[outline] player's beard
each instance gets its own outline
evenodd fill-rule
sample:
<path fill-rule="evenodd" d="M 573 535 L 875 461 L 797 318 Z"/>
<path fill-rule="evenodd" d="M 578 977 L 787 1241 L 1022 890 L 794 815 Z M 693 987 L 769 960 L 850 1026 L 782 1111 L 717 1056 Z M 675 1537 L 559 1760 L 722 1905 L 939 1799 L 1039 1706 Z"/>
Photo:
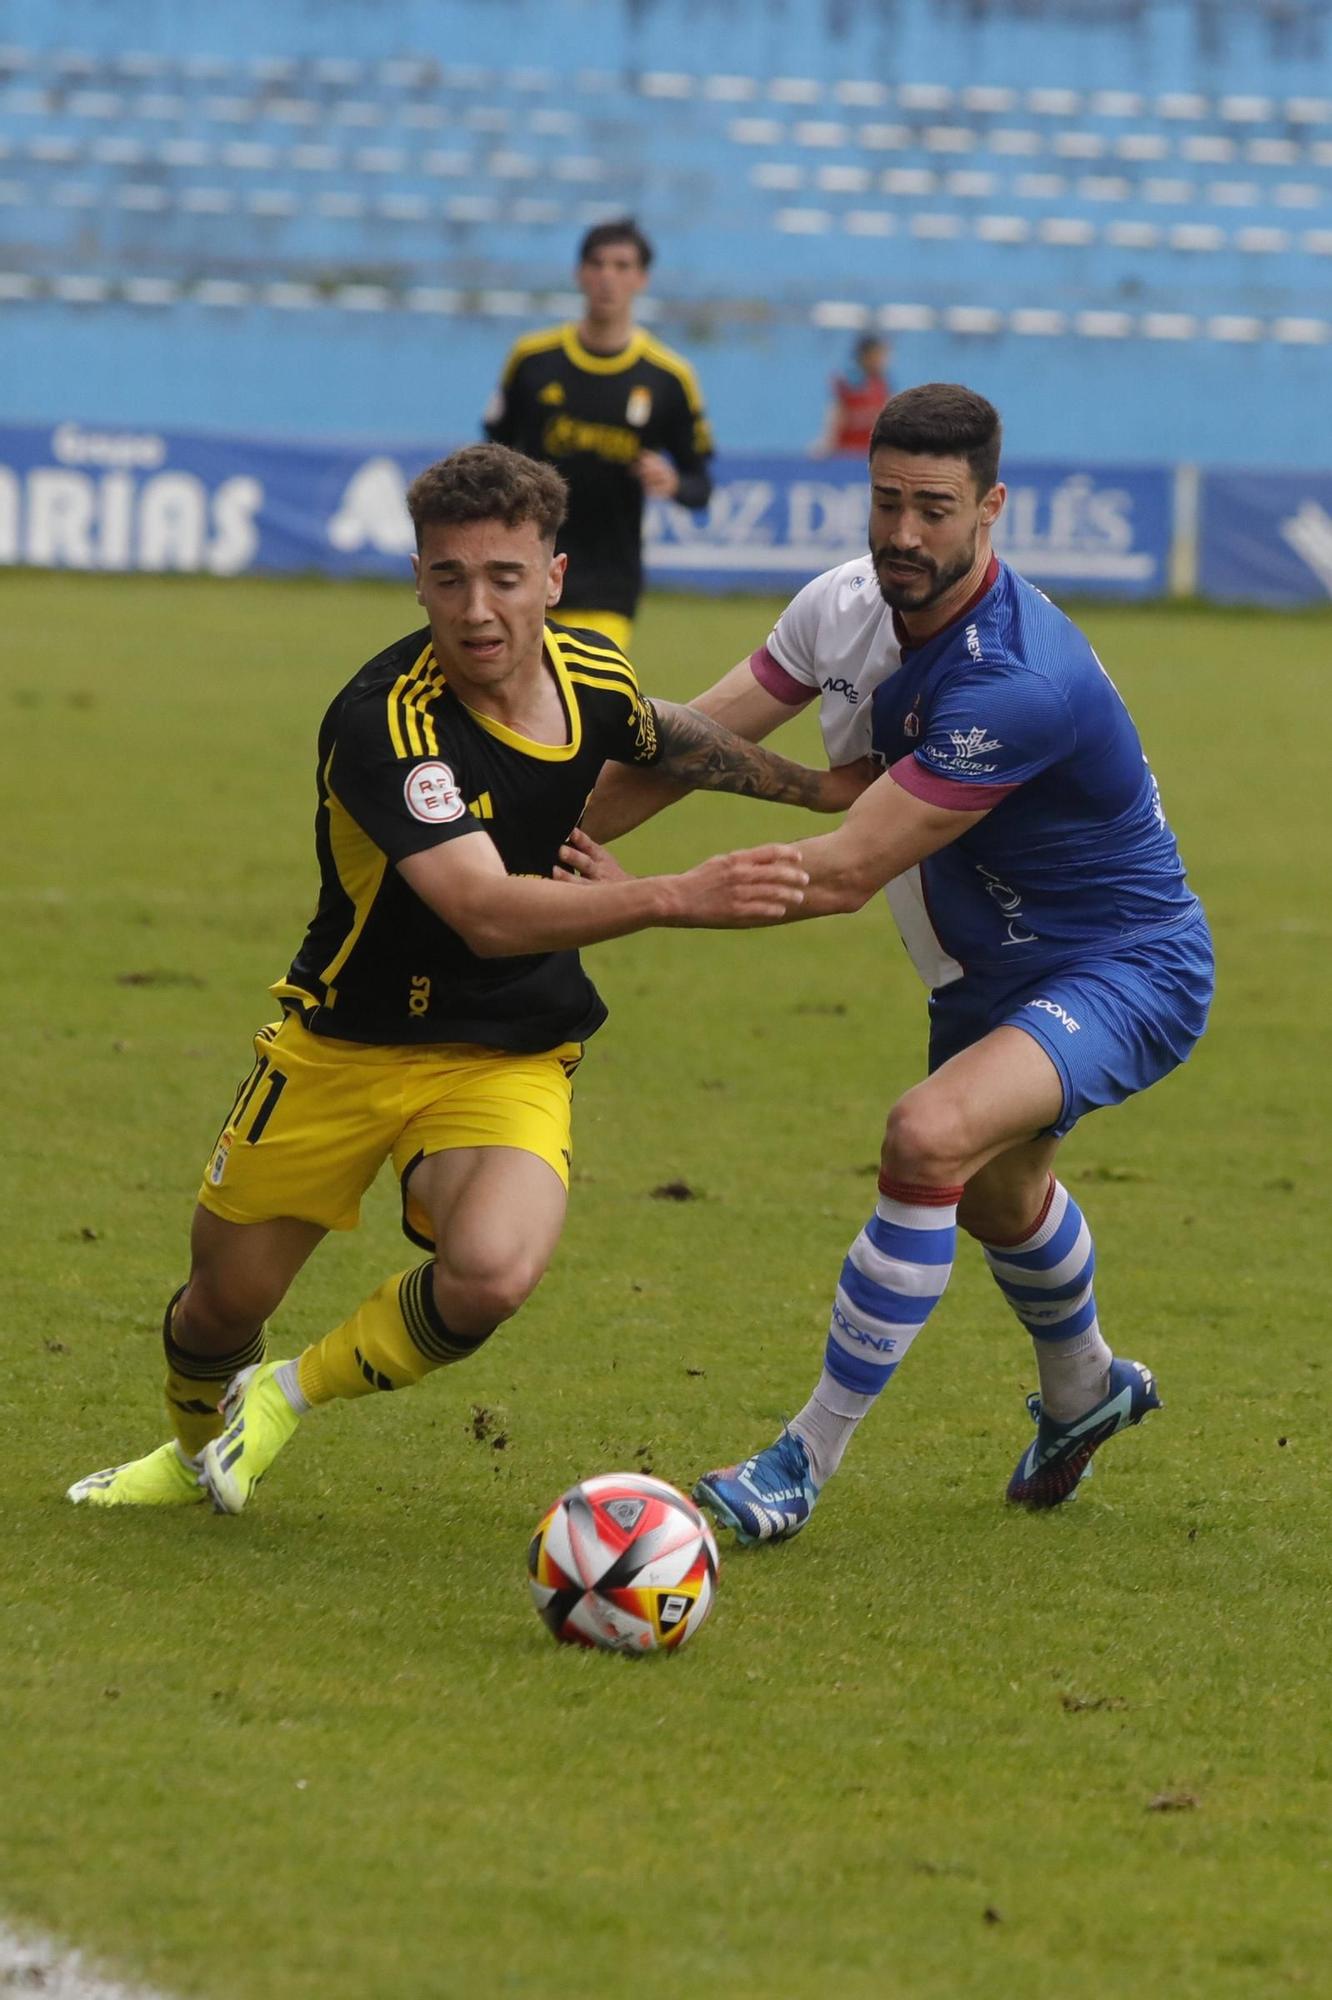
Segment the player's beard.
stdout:
<path fill-rule="evenodd" d="M 968 572 L 976 560 L 979 533 L 975 531 L 969 545 L 942 567 L 920 551 L 910 557 L 895 556 L 887 545 L 871 546 L 871 555 L 881 596 L 890 607 L 898 611 L 920 611 L 935 603 Z M 910 579 L 896 578 L 886 580 L 880 567 L 891 558 L 899 562 L 909 562 L 914 572 Z"/>

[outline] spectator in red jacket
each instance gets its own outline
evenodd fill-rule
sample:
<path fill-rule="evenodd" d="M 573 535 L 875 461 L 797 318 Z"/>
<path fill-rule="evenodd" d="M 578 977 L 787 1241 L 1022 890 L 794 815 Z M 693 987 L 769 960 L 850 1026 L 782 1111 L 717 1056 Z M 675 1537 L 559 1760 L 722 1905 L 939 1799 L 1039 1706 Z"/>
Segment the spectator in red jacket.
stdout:
<path fill-rule="evenodd" d="M 875 418 L 891 393 L 886 371 L 888 355 L 887 341 L 876 335 L 864 335 L 856 342 L 850 372 L 832 377 L 832 399 L 827 410 L 823 432 L 814 449 L 819 456 L 846 454 L 866 455 Z"/>

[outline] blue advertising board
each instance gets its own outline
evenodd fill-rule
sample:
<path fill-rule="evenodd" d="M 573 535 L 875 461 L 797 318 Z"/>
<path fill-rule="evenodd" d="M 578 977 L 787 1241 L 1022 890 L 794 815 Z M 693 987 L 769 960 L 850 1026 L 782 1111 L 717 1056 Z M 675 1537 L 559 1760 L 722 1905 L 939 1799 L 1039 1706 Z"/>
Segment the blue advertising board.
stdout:
<path fill-rule="evenodd" d="M 409 478 L 445 448 L 438 441 L 393 447 L 325 445 L 64 424 L 0 429 L 0 563 L 111 571 L 321 572 L 333 575 L 402 576 L 414 540 L 403 497 Z M 865 549 L 866 476 L 860 461 L 722 455 L 716 463 L 713 501 L 701 515 L 658 501 L 648 509 L 645 550 L 653 583 L 706 590 L 794 590 L 820 571 L 857 556 Z M 1169 469 L 1016 463 L 1004 469 L 1010 495 L 995 543 L 1020 572 L 1055 591 L 1146 598 L 1163 594 L 1168 585 L 1172 481 Z"/>
<path fill-rule="evenodd" d="M 415 541 L 403 498 L 407 481 L 443 448 L 429 445 L 382 451 L 64 423 L 51 427 L 0 428 L 0 563 L 111 571 L 200 571 L 224 576 L 259 571 L 402 576 Z"/>
<path fill-rule="evenodd" d="M 1204 473 L 1200 487 L 1198 585 L 1201 596 L 1216 601 L 1284 605 L 1327 602 L 1332 596 L 1332 473 L 1284 474 L 1230 471 Z"/>
<path fill-rule="evenodd" d="M 702 515 L 659 501 L 649 509 L 646 548 L 652 579 L 703 590 L 795 590 L 819 572 L 863 554 L 866 545 L 867 481 L 863 461 L 723 456 L 716 460 L 714 498 Z M 1014 463 L 1003 468 L 1009 497 L 994 540 L 999 553 L 1031 581 L 1060 592 L 1147 598 L 1163 595 L 1168 587 L 1173 477 L 1168 469 Z"/>

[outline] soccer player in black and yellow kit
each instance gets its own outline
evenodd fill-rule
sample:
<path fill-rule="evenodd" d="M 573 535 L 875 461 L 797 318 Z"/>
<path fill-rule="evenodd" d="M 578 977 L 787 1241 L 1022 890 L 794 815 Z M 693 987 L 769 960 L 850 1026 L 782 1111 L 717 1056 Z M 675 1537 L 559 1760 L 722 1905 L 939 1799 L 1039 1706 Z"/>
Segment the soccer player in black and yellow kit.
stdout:
<path fill-rule="evenodd" d="M 512 348 L 484 425 L 489 437 L 556 466 L 569 485 L 569 509 L 559 546 L 569 559 L 562 601 L 569 622 L 596 630 L 627 651 L 643 582 L 642 521 L 645 497 L 667 498 L 697 511 L 710 499 L 712 439 L 698 384 L 690 364 L 633 322 L 633 303 L 645 285 L 654 252 L 631 218 L 597 224 L 581 243 L 576 277 L 586 302 L 582 320 L 529 334 Z"/>
<path fill-rule="evenodd" d="M 429 623 L 369 661 L 332 702 L 319 735 L 316 841 L 321 877 L 318 907 L 287 976 L 274 987 L 283 1017 L 255 1037 L 255 1059 L 206 1163 L 192 1232 L 190 1277 L 165 1311 L 166 1400 L 174 1438 L 147 1456 L 80 1479 L 68 1497 L 94 1506 L 179 1504 L 210 1496 L 220 1512 L 238 1512 L 305 1413 L 324 1402 L 404 1387 L 470 1354 L 524 1302 L 544 1272 L 562 1229 L 569 1177 L 571 1074 L 606 1011 L 578 959 L 576 947 L 654 926 L 741 927 L 778 922 L 799 901 L 806 878 L 796 849 L 780 845 L 710 858 L 684 874 L 593 885 L 556 878 L 558 859 L 606 759 L 655 765 L 683 781 L 832 810 L 850 802 L 845 777 L 816 773 L 748 745 L 692 711 L 643 699 L 628 659 L 599 635 L 549 622 L 566 566 L 554 549 L 566 491 L 557 473 L 499 445 L 475 445 L 427 470 L 407 496 L 418 535 L 417 594 Z M 344 1322 L 293 1360 L 265 1362 L 264 1323 L 326 1231 L 355 1227 L 363 1193 L 388 1157 L 401 1180 L 404 1230 L 430 1257 L 391 1277 Z"/>

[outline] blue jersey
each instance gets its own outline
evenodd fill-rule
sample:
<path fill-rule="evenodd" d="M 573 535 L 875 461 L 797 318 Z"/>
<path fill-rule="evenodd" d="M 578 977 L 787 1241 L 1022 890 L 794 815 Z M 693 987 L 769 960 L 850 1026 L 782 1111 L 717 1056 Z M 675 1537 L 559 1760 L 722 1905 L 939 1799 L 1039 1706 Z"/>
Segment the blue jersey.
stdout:
<path fill-rule="evenodd" d="M 1199 914 L 1132 718 L 1085 637 L 1041 592 L 996 559 L 981 595 L 948 626 L 918 646 L 904 645 L 902 665 L 873 692 L 873 754 L 912 796 L 955 811 L 986 811 L 985 818 L 889 887 L 890 901 L 919 970 L 933 988 L 963 977 L 1006 978 L 1137 945 L 1181 928 Z"/>

